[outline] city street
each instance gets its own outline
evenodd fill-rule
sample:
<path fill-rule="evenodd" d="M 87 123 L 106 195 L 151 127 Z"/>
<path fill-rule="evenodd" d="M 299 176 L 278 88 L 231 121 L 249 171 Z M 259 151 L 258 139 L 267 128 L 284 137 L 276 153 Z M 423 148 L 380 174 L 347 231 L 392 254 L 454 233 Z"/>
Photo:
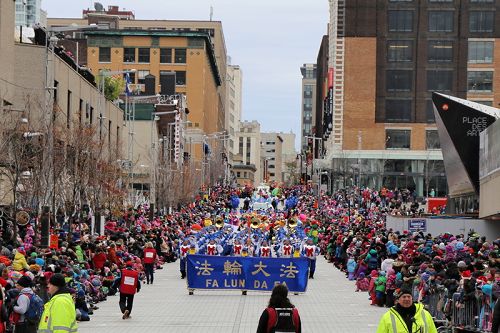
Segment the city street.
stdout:
<path fill-rule="evenodd" d="M 185 281 L 180 279 L 177 262 L 172 264 L 165 264 L 164 269 L 156 272 L 154 285 L 144 285 L 140 293 L 136 295 L 131 319 L 122 320 L 118 305 L 119 296 L 108 297 L 108 301 L 98 304 L 99 308 L 91 318 L 90 322 L 79 323 L 79 332 L 88 333 L 166 332 L 218 332 L 222 333 L 255 332 L 259 318 L 269 299 L 269 294 L 250 292 L 244 297 L 237 291 L 195 291 L 195 295 L 189 296 L 186 288 Z M 354 293 L 354 283 L 347 280 L 344 275 L 327 263 L 322 257 L 318 257 L 318 264 L 314 280 L 309 280 L 308 291 L 302 295 L 290 295 L 290 299 L 297 307 L 301 316 L 303 332 L 347 332 L 366 333 L 375 331 L 379 319 L 386 309 L 370 306 L 367 293 Z"/>

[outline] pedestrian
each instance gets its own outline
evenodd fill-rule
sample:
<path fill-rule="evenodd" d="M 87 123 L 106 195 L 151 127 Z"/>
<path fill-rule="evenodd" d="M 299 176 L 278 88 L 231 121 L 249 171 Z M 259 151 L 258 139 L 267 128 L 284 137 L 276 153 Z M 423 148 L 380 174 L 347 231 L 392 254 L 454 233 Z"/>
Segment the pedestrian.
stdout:
<path fill-rule="evenodd" d="M 27 313 L 30 307 L 30 304 L 34 294 L 32 287 L 32 280 L 27 276 L 23 276 L 16 282 L 16 289 L 19 290 L 19 295 L 17 298 L 13 307 L 12 318 L 13 323 L 14 327 L 14 333 L 27 333 L 36 332 L 37 327 L 37 323 L 30 321 L 27 317 Z"/>
<path fill-rule="evenodd" d="M 492 333 L 496 333 L 500 332 L 500 300 L 497 299 L 494 309 L 493 314 L 492 327 L 491 331 Z"/>
<path fill-rule="evenodd" d="M 77 332 L 78 328 L 76 318 L 75 304 L 69 290 L 66 286 L 66 282 L 64 277 L 61 273 L 57 273 L 52 275 L 48 283 L 48 292 L 51 297 L 49 301 L 45 304 L 44 309 L 38 328 L 38 333 L 60 333 Z"/>
<path fill-rule="evenodd" d="M 298 311 L 288 298 L 288 290 L 285 284 L 278 284 L 273 289 L 268 306 L 261 315 L 256 333 L 292 332 L 299 333 L 301 332 L 301 323 Z"/>
<path fill-rule="evenodd" d="M 122 270 L 121 274 L 120 289 L 120 298 L 119 303 L 120 309 L 123 315 L 121 319 L 126 319 L 131 318 L 130 314 L 132 310 L 134 297 L 135 293 L 140 291 L 139 273 L 132 268 L 133 264 L 131 261 L 126 261 L 126 268 Z"/>
<path fill-rule="evenodd" d="M 438 333 L 431 315 L 428 311 L 424 309 L 424 305 L 420 303 L 414 303 L 413 301 L 411 288 L 400 288 L 395 295 L 396 301 L 396 305 L 388 310 L 382 317 L 378 326 L 377 333 L 409 332 L 410 333 Z"/>
<path fill-rule="evenodd" d="M 156 261 L 157 255 L 157 253 L 153 246 L 152 242 L 147 242 L 145 245 L 143 263 L 144 261 L 144 267 L 146 278 L 147 284 L 153 284 L 154 276 L 154 266 Z"/>

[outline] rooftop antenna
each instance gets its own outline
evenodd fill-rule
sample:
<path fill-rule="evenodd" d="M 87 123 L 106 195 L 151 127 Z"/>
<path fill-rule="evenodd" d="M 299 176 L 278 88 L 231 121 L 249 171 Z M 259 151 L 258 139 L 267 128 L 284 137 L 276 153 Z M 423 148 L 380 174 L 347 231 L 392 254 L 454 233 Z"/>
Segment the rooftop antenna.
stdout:
<path fill-rule="evenodd" d="M 210 6 L 210 21 L 212 21 L 213 17 L 213 6 Z"/>

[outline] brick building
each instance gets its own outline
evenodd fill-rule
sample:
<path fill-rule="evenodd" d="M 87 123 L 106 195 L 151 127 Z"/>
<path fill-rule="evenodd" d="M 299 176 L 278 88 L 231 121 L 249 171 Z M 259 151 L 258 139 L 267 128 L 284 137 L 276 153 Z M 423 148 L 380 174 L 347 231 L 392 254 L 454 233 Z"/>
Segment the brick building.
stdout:
<path fill-rule="evenodd" d="M 338 185 L 351 181 L 356 184 L 377 187 L 382 186 L 415 189 L 419 195 L 425 195 L 432 188 L 440 195 L 445 195 L 447 191 L 444 169 L 435 123 L 431 99 L 431 92 L 439 92 L 491 105 L 498 103 L 498 93 L 494 88 L 498 79 L 495 69 L 498 65 L 495 45 L 497 41 L 500 4 L 490 0 L 457 1 L 453 0 L 362 0 L 358 1 L 330 0 L 330 12 L 328 68 L 333 70 L 332 87 L 332 134 L 328 137 L 321 133 L 321 138 L 326 139 L 327 159 L 332 160 L 334 181 Z M 323 127 L 328 127 L 328 117 L 323 117 Z"/>

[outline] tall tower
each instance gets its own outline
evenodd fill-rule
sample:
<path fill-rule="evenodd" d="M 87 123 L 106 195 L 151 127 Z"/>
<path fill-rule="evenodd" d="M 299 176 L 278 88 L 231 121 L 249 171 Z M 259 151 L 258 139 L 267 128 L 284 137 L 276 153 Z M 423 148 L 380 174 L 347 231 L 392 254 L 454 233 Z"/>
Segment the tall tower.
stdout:
<path fill-rule="evenodd" d="M 301 67 L 302 81 L 301 127 L 301 151 L 307 151 L 307 143 L 306 136 L 313 136 L 313 129 L 315 122 L 315 115 L 314 111 L 316 108 L 316 88 L 317 66 L 316 64 L 305 64 Z"/>
<path fill-rule="evenodd" d="M 15 26 L 26 26 L 30 27 L 38 23 L 42 23 L 42 19 L 41 0 L 15 0 Z"/>

